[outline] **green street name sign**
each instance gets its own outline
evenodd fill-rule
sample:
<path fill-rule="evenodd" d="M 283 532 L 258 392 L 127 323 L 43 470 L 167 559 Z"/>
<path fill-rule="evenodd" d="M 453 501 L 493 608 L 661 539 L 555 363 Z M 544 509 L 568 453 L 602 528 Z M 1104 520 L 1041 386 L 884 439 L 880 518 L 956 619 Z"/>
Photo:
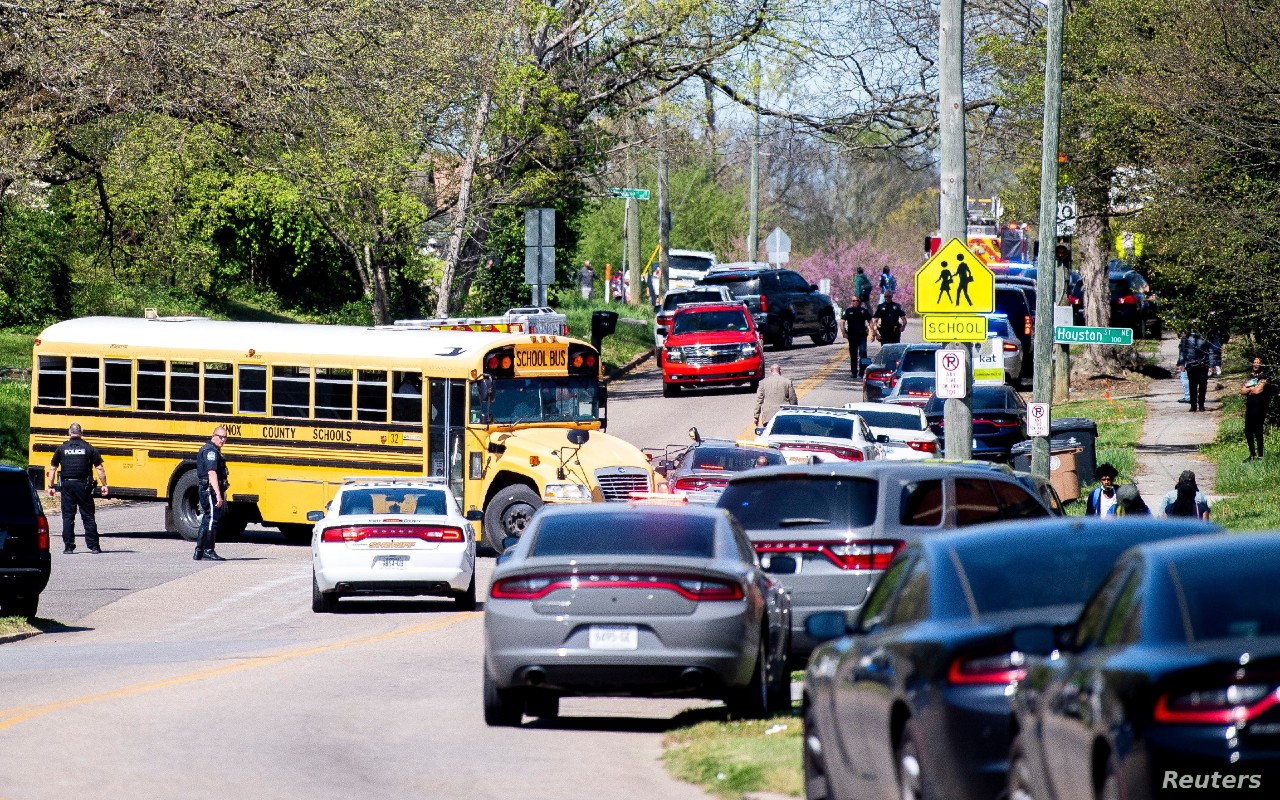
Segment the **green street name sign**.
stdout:
<path fill-rule="evenodd" d="M 650 191 L 646 189 L 613 187 L 608 189 L 609 194 L 613 197 L 618 198 L 633 199 L 647 202 L 650 198 Z"/>
<path fill-rule="evenodd" d="M 1117 328 L 1074 326 L 1057 326 L 1055 329 L 1054 342 L 1060 344 L 1132 345 L 1133 341 L 1133 332 L 1131 328 Z"/>

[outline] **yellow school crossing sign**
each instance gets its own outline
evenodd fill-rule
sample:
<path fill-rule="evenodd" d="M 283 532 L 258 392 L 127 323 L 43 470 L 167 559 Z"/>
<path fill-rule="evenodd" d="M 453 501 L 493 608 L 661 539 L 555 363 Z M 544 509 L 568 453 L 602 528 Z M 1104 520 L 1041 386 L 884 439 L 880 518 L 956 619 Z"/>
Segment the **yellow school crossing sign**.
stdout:
<path fill-rule="evenodd" d="M 958 238 L 954 238 L 940 248 L 915 274 L 915 311 L 922 315 L 942 314 L 959 315 L 990 313 L 995 311 L 995 286 L 994 273 Z M 958 338 L 947 341 L 963 341 Z"/>

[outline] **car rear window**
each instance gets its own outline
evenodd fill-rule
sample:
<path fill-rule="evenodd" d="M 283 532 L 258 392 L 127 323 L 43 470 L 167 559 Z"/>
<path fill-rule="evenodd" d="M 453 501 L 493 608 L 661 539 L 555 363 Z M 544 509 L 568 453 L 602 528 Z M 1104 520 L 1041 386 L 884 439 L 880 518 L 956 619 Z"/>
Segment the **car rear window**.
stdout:
<path fill-rule="evenodd" d="M 669 255 L 669 266 L 671 270 L 677 270 L 704 273 L 712 266 L 712 260 L 704 256 L 674 255 Z"/>
<path fill-rule="evenodd" d="M 915 372 L 935 372 L 935 349 L 927 350 L 909 350 L 905 352 L 901 360 L 901 369 L 902 373 Z"/>
<path fill-rule="evenodd" d="M 975 411 L 985 411 L 1010 409 L 1014 411 L 1018 410 L 1016 403 L 1010 401 L 1010 395 L 1001 387 L 993 387 L 989 388 L 975 387 L 971 399 L 971 408 Z M 926 414 L 941 414 L 944 410 L 945 399 L 940 398 L 935 395 L 926 406 L 925 410 Z"/>
<path fill-rule="evenodd" d="M 901 385 L 900 394 L 909 395 L 911 394 L 924 393 L 932 394 L 935 388 L 935 377 L 931 376 L 918 376 L 906 378 L 902 380 Z"/>
<path fill-rule="evenodd" d="M 760 283 L 758 277 L 746 275 L 729 273 L 721 275 L 710 274 L 701 281 L 705 284 L 726 286 L 731 294 L 735 298 L 760 294 Z"/>
<path fill-rule="evenodd" d="M 664 301 L 664 310 L 674 310 L 678 305 L 701 302 L 712 302 L 724 300 L 722 293 L 718 291 L 687 291 L 667 295 Z"/>
<path fill-rule="evenodd" d="M 780 465 L 786 463 L 785 458 L 780 452 L 761 448 L 700 448 L 694 452 L 692 468 L 706 470 L 722 470 L 728 472 L 737 472 L 755 467 L 758 459 L 762 458 L 770 465 Z"/>
<path fill-rule="evenodd" d="M 535 556 L 647 555 L 704 558 L 714 557 L 715 520 L 709 517 L 675 514 L 646 514 L 645 513 L 573 514 L 545 517 L 540 522 L 530 555 Z"/>
<path fill-rule="evenodd" d="M 838 478 L 803 474 L 776 477 L 766 480 L 731 482 L 719 500 L 718 506 L 729 511 L 746 530 L 802 529 L 812 527 L 864 528 L 875 523 L 879 485 L 876 480 L 861 478 Z"/>
<path fill-rule="evenodd" d="M 749 329 L 745 311 L 740 309 L 735 310 L 684 312 L 677 314 L 673 322 L 673 334 L 722 331 L 739 332 L 745 332 Z"/>
<path fill-rule="evenodd" d="M 443 491 L 415 488 L 369 488 L 367 489 L 350 489 L 342 493 L 339 511 L 341 515 L 388 514 L 443 515 L 447 513 L 446 501 Z"/>
<path fill-rule="evenodd" d="M 853 439 L 854 419 L 847 417 L 840 417 L 794 414 L 783 414 L 775 416 L 769 436 L 807 436 L 843 439 Z"/>
<path fill-rule="evenodd" d="M 1192 637 L 1197 641 L 1233 638 L 1254 638 L 1280 635 L 1280 593 L 1259 588 L 1274 584 L 1278 564 L 1274 557 L 1259 559 L 1255 553 L 1242 554 L 1251 558 L 1226 558 L 1208 557 L 1201 561 L 1182 560 L 1175 566 L 1192 627 Z"/>
<path fill-rule="evenodd" d="M 926 430 L 927 426 L 923 418 L 915 414 L 905 414 L 874 410 L 858 410 L 858 413 L 868 425 L 874 428 L 885 428 L 918 431 Z"/>
<path fill-rule="evenodd" d="M 980 615 L 1044 607 L 1083 604 L 1106 576 L 1126 544 L 1104 540 L 1090 542 L 1077 539 L 1067 547 L 1055 545 L 1037 548 L 1000 549 L 979 543 L 953 548 L 961 570 L 973 594 L 975 604 Z"/>
<path fill-rule="evenodd" d="M 34 522 L 37 516 L 35 494 L 25 473 L 14 471 L 2 471 L 0 475 L 0 524 L 29 524 Z"/>

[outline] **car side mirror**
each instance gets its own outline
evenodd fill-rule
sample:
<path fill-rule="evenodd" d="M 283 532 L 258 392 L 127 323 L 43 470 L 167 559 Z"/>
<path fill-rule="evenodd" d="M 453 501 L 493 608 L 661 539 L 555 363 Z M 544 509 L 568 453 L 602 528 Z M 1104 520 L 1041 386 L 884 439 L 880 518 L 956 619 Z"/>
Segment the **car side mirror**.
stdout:
<path fill-rule="evenodd" d="M 844 612 L 834 611 L 814 613 L 805 619 L 805 630 L 809 637 L 819 642 L 827 641 L 848 635 L 849 629 Z"/>
<path fill-rule="evenodd" d="M 875 437 L 875 442 L 882 444 L 886 444 L 891 442 L 890 437 L 886 434 L 880 434 Z"/>
<path fill-rule="evenodd" d="M 307 512 L 306 519 L 311 522 L 318 522 L 324 518 L 324 511 L 314 510 Z"/>
<path fill-rule="evenodd" d="M 765 429 L 764 427 L 758 427 L 754 429 L 754 431 L 756 436 L 760 436 L 764 433 Z"/>
<path fill-rule="evenodd" d="M 465 512 L 465 517 L 468 521 L 475 522 L 482 522 L 484 518 L 484 512 L 481 510 L 473 508 Z"/>
<path fill-rule="evenodd" d="M 509 552 L 519 543 L 520 537 L 512 535 L 509 535 L 503 538 L 502 543 L 504 553 Z"/>
<path fill-rule="evenodd" d="M 814 284 L 809 284 L 810 291 L 815 292 L 819 290 L 819 289 L 818 285 Z"/>

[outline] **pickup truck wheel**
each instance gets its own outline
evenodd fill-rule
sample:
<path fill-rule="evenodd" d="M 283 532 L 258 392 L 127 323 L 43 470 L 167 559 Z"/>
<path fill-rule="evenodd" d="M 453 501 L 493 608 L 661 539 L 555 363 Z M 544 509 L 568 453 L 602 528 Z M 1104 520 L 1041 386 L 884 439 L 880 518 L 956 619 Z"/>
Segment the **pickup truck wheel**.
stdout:
<path fill-rule="evenodd" d="M 834 314 L 829 311 L 822 313 L 820 324 L 820 328 L 819 333 L 812 335 L 811 338 L 814 344 L 824 346 L 833 344 L 836 340 L 838 332 L 838 327 Z"/>
<path fill-rule="evenodd" d="M 784 319 L 781 323 L 779 332 L 775 340 L 775 347 L 780 350 L 787 350 L 793 347 L 794 341 L 793 322 L 789 319 Z"/>

